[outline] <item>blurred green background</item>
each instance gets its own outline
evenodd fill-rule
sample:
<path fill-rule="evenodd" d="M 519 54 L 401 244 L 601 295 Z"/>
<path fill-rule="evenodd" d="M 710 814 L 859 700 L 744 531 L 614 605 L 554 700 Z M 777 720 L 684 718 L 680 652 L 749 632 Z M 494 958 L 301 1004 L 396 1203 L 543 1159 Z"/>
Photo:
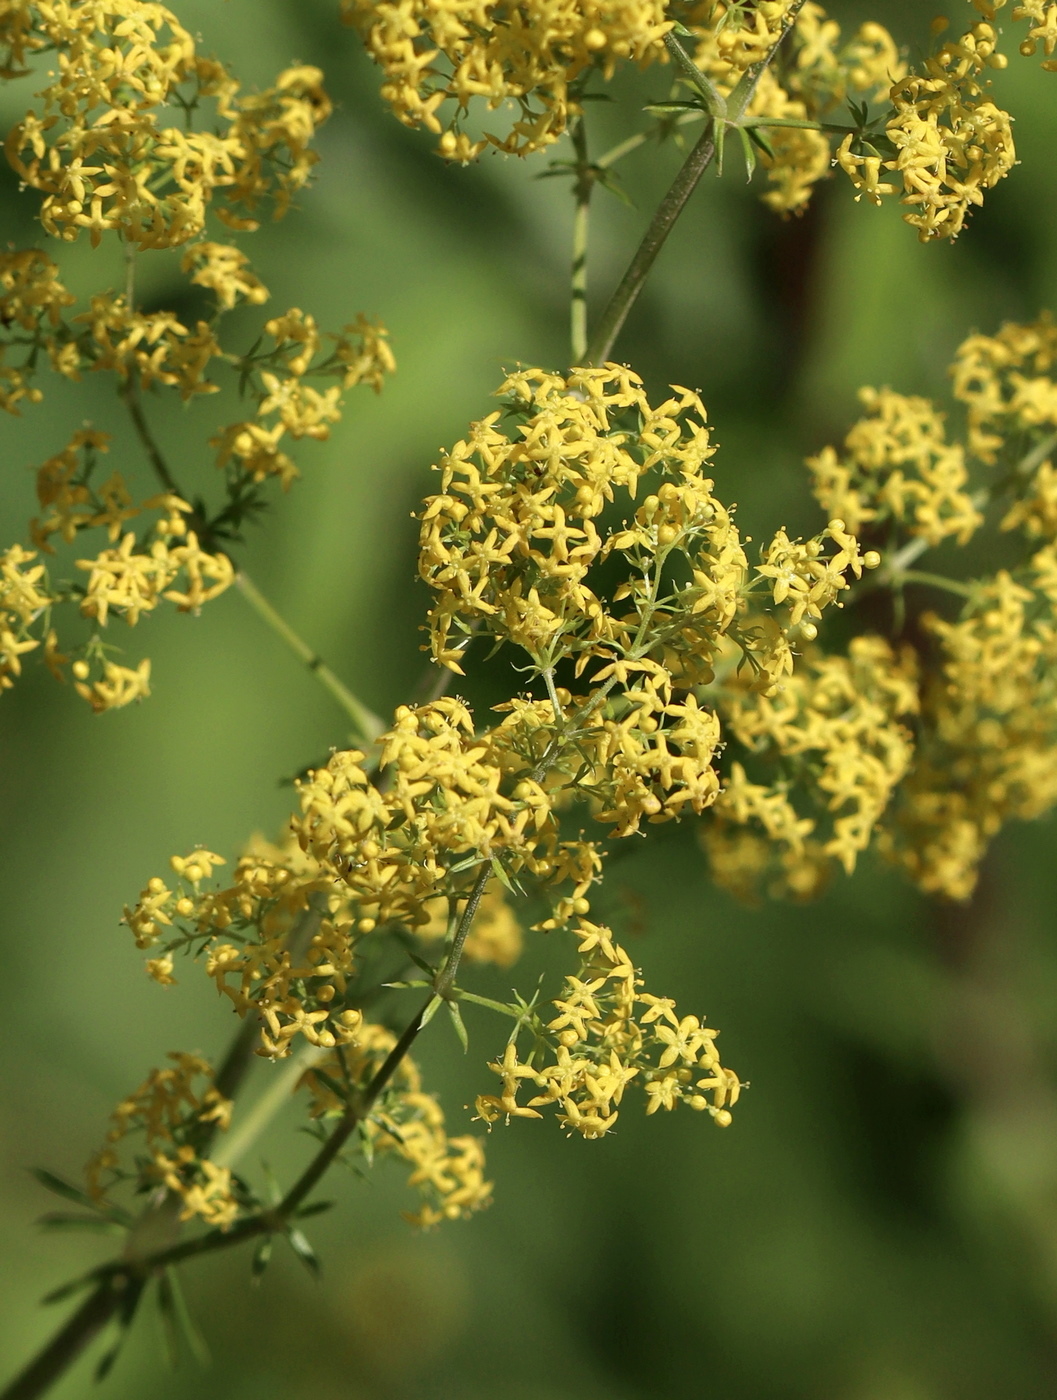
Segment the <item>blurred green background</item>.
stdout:
<path fill-rule="evenodd" d="M 401 1222 L 402 1172 L 380 1167 L 368 1185 L 339 1172 L 330 1191 L 341 1204 L 310 1231 L 326 1267 L 321 1285 L 284 1257 L 252 1291 L 244 1252 L 185 1268 L 185 1289 L 215 1356 L 211 1369 L 163 1370 L 149 1308 L 102 1394 L 112 1397 L 398 1400 L 408 1397 L 529 1400 L 702 1396 L 714 1400 L 1031 1400 L 1057 1393 L 1057 865 L 1052 821 L 1005 834 L 971 906 L 939 909 L 870 862 L 815 906 L 744 910 L 711 889 L 691 831 L 662 828 L 615 869 L 607 908 L 651 982 L 723 1029 L 724 1059 L 753 1084 L 727 1133 L 688 1113 L 644 1119 L 633 1103 L 604 1142 L 566 1141 L 550 1122 L 495 1129 L 488 1144 L 497 1197 L 489 1213 L 420 1237 Z M 100 718 L 35 666 L 0 704 L 0 915 L 4 976 L 0 1097 L 0 1373 L 12 1372 L 60 1320 L 38 1297 L 102 1255 L 105 1243 L 38 1234 L 33 1218 L 53 1205 L 25 1171 L 35 1163 L 77 1176 L 114 1102 L 174 1047 L 218 1053 L 233 1025 L 204 978 L 188 967 L 175 990 L 151 985 L 118 915 L 169 855 L 200 843 L 231 858 L 251 831 L 275 832 L 292 802 L 278 781 L 346 739 L 342 716 L 233 591 L 193 619 L 162 613 L 114 640 L 153 658 L 155 695 L 144 705 Z M 329 443 L 300 452 L 304 478 L 251 537 L 239 558 L 294 625 L 382 713 L 407 697 L 419 673 L 424 592 L 414 581 L 414 510 L 438 448 L 487 411 L 503 365 L 565 363 L 570 202 L 565 182 L 531 178 L 545 165 L 493 159 L 449 170 L 382 109 L 373 71 L 329 0 L 179 0 L 179 17 L 252 85 L 296 59 L 320 64 L 339 109 L 322 134 L 318 181 L 287 220 L 244 242 L 279 311 L 297 304 L 333 328 L 363 308 L 390 326 L 400 370 L 379 398 L 355 390 Z M 1057 77 L 1016 56 L 997 88 L 1014 113 L 1021 166 L 997 189 L 956 246 L 921 247 L 894 209 L 855 205 L 842 178 L 826 183 L 806 219 L 782 224 L 763 208 L 737 168 L 703 182 L 617 348 L 657 392 L 669 380 L 701 388 L 716 430 L 718 494 L 739 503 L 742 528 L 818 528 L 799 462 L 846 429 L 863 382 L 942 397 L 949 354 L 964 334 L 1057 306 Z M 63 388 L 2 428 L 7 486 L 0 504 L 0 540 L 21 538 L 33 507 L 31 466 L 60 449 L 84 417 L 117 433 L 112 465 L 152 489 L 106 382 Z M 648 147 L 622 167 L 637 209 L 600 194 L 592 242 L 592 304 L 611 287 L 678 158 Z M 439 1022 L 419 1056 L 460 1132 L 505 1031 L 475 1018 L 467 1058 Z M 236 414 L 214 399 L 186 411 L 159 399 L 152 416 L 181 480 L 215 491 L 205 437 Z M 594 150 L 627 133 L 642 102 L 664 94 L 658 75 L 624 77 L 618 106 L 592 108 Z M 830 7 L 845 25 L 869 13 L 913 43 L 931 14 L 916 0 Z M 121 280 L 118 253 L 81 245 L 68 252 L 67 277 L 81 294 Z M 33 205 L 0 175 L 0 239 L 34 242 Z M 182 294 L 170 260 L 144 258 L 140 293 L 156 307 Z M 286 1126 L 262 1150 L 287 1180 L 310 1147 Z M 94 1393 L 84 1362 L 54 1393 L 68 1400 Z M 25 89 L 10 83 L 1 98 L 5 127 L 22 112 Z M 481 986 L 502 995 L 510 977 L 482 974 Z M 567 950 L 546 948 L 530 964 L 561 963 Z M 970 5 L 950 0 L 949 12 L 968 24 Z M 244 312 L 246 342 L 262 316 Z"/>

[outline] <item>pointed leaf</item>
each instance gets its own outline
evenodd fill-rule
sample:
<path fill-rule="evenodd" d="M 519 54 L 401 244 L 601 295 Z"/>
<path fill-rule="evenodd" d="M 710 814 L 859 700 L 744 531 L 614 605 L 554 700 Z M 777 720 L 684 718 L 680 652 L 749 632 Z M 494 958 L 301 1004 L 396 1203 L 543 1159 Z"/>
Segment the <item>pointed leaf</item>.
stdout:
<path fill-rule="evenodd" d="M 464 1052 L 468 1053 L 468 1036 L 462 1016 L 456 1001 L 450 999 L 447 1004 L 450 1017 Z"/>
<path fill-rule="evenodd" d="M 295 1228 L 291 1228 L 287 1233 L 286 1237 L 295 1253 L 311 1274 L 318 1279 L 321 1273 L 321 1267 L 320 1262 L 308 1240 L 302 1232 Z"/>
<path fill-rule="evenodd" d="M 41 1229 L 51 1232 L 70 1231 L 84 1231 L 116 1235 L 125 1233 L 124 1227 L 120 1224 L 99 1215 L 83 1215 L 61 1212 L 51 1212 L 38 1219 L 37 1224 Z"/>
<path fill-rule="evenodd" d="M 300 1219 L 304 1219 L 321 1214 L 333 1208 L 336 1203 L 332 1201 L 318 1201 L 305 1206 L 299 1209 L 296 1213 L 295 1218 Z"/>
<path fill-rule="evenodd" d="M 510 1016 L 516 1019 L 521 1015 L 520 1009 L 516 1006 L 505 1004 L 481 995 L 460 989 L 459 998 L 490 1009 L 506 1016 Z"/>
<path fill-rule="evenodd" d="M 259 1283 L 270 1261 L 273 1249 L 273 1238 L 270 1234 L 259 1241 L 254 1251 L 251 1263 L 251 1280 L 255 1285 Z"/>
<path fill-rule="evenodd" d="M 420 1028 L 424 1028 L 433 1018 L 440 1007 L 444 1002 L 444 998 L 438 996 L 434 996 L 423 1011 L 420 1022 Z"/>
<path fill-rule="evenodd" d="M 175 1315 L 179 1330 L 192 1356 L 199 1365 L 203 1367 L 210 1365 L 212 1359 L 207 1342 L 189 1310 L 180 1280 L 175 1269 L 170 1267 L 165 1270 L 163 1277 L 167 1279 Z"/>
<path fill-rule="evenodd" d="M 42 1305 L 48 1305 L 60 1302 L 89 1287 L 99 1282 L 100 1274 L 98 1270 L 93 1270 L 58 1287 L 47 1294 L 41 1299 Z"/>
<path fill-rule="evenodd" d="M 493 856 L 490 859 L 491 867 L 494 875 L 500 882 L 511 894 L 515 894 L 516 892 L 508 874 L 497 857 Z"/>
<path fill-rule="evenodd" d="M 741 141 L 747 172 L 747 179 L 750 183 L 756 167 L 756 155 L 750 137 L 744 128 L 738 127 L 738 133 Z"/>
<path fill-rule="evenodd" d="M 46 1189 L 72 1202 L 92 1210 L 96 1210 L 96 1204 L 86 1192 L 46 1169 L 38 1168 L 30 1168 L 30 1174 Z"/>
<path fill-rule="evenodd" d="M 277 1206 L 282 1201 L 283 1193 L 278 1181 L 267 1162 L 262 1159 L 261 1166 L 264 1177 L 268 1201 L 271 1206 Z"/>

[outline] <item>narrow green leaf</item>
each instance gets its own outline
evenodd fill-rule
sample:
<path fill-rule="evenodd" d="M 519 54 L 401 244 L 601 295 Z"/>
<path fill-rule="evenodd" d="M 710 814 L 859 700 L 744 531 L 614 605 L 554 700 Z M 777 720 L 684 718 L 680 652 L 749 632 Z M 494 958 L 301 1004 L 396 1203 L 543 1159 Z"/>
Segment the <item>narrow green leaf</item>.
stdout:
<path fill-rule="evenodd" d="M 157 1301 L 164 1361 L 168 1370 L 175 1370 L 179 1361 L 179 1329 L 176 1317 L 171 1284 L 166 1270 L 158 1280 Z"/>
<path fill-rule="evenodd" d="M 262 1159 L 261 1166 L 264 1177 L 268 1201 L 271 1206 L 279 1205 L 283 1197 L 283 1193 L 278 1181 L 267 1162 Z"/>
<path fill-rule="evenodd" d="M 771 159 L 775 159 L 774 151 L 768 139 L 765 137 L 760 129 L 755 127 L 744 128 L 750 140 Z"/>
<path fill-rule="evenodd" d="M 308 1240 L 302 1232 L 295 1228 L 291 1228 L 287 1233 L 286 1237 L 295 1253 L 313 1277 L 318 1279 L 321 1274 L 321 1267 L 320 1262 Z"/>
<path fill-rule="evenodd" d="M 117 1235 L 125 1233 L 125 1229 L 121 1224 L 98 1215 L 83 1215 L 61 1212 L 50 1212 L 39 1218 L 36 1223 L 42 1229 L 49 1232 L 74 1231 L 83 1231 Z"/>
<path fill-rule="evenodd" d="M 518 1019 L 522 1013 L 518 1007 L 507 1004 L 467 991 L 460 989 L 459 998 L 487 1008 L 504 1015 Z"/>
<path fill-rule="evenodd" d="M 437 970 L 430 963 L 409 948 L 406 953 L 411 960 L 419 969 L 428 974 L 431 979 L 436 976 Z"/>
<path fill-rule="evenodd" d="M 206 1340 L 189 1310 L 180 1280 L 175 1268 L 170 1267 L 165 1270 L 164 1276 L 168 1279 L 176 1319 L 182 1336 L 193 1358 L 200 1366 L 205 1367 L 211 1364 L 212 1357 Z"/>
<path fill-rule="evenodd" d="M 738 127 L 738 134 L 741 141 L 747 172 L 747 181 L 750 183 L 756 167 L 756 156 L 754 148 L 748 133 L 744 128 Z"/>
<path fill-rule="evenodd" d="M 462 1016 L 457 1003 L 450 999 L 447 1004 L 450 1017 L 464 1052 L 468 1053 L 468 1036 Z"/>
<path fill-rule="evenodd" d="M 65 1199 L 92 1210 L 96 1210 L 96 1204 L 86 1192 L 46 1169 L 37 1167 L 30 1170 L 31 1175 L 47 1190 Z"/>
<path fill-rule="evenodd" d="M 421 1017 L 420 1026 L 424 1028 L 433 1018 L 445 999 L 439 996 L 434 996 L 423 1012 Z"/>
<path fill-rule="evenodd" d="M 304 1219 L 321 1214 L 333 1208 L 336 1203 L 332 1201 L 318 1201 L 305 1206 L 298 1210 L 294 1218 L 300 1219 Z"/>
<path fill-rule="evenodd" d="M 66 1283 L 53 1290 L 44 1296 L 41 1301 L 44 1306 L 60 1302 L 89 1287 L 99 1282 L 99 1271 L 93 1270 Z"/>
<path fill-rule="evenodd" d="M 254 1285 L 258 1285 L 270 1261 L 273 1249 L 273 1238 L 270 1234 L 259 1241 L 253 1253 L 251 1264 L 251 1280 Z"/>
<path fill-rule="evenodd" d="M 514 887 L 508 874 L 497 857 L 493 856 L 490 859 L 492 871 L 495 876 L 511 894 L 516 894 Z"/>

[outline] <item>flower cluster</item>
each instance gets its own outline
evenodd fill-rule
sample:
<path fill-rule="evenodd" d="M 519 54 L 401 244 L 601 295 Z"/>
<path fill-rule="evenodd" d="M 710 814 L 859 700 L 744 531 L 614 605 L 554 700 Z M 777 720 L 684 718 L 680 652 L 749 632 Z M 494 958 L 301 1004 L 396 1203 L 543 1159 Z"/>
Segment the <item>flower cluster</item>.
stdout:
<path fill-rule="evenodd" d="M 490 1204 L 492 1183 L 486 1180 L 483 1144 L 477 1135 L 448 1136 L 445 1130 L 445 1115 L 436 1097 L 422 1090 L 421 1076 L 413 1060 L 405 1056 L 376 1107 L 362 1125 L 360 1148 L 369 1161 L 381 1153 L 401 1158 L 412 1167 L 407 1183 L 422 1195 L 423 1203 L 417 1212 L 404 1212 L 404 1219 L 424 1230 L 445 1220 L 461 1219 Z M 301 1079 L 311 1098 L 310 1116 L 317 1121 L 340 1116 L 367 1086 L 397 1042 L 394 1034 L 382 1026 L 364 1023 L 355 1042 L 314 1065 Z"/>
<path fill-rule="evenodd" d="M 786 60 L 778 69 L 773 65 L 759 74 L 746 114 L 752 120 L 768 118 L 805 124 L 766 128 L 766 141 L 761 140 L 759 158 L 773 187 L 763 195 L 764 202 L 782 214 L 803 212 L 815 184 L 829 173 L 832 158 L 831 137 L 813 126 L 851 98 L 880 101 L 906 72 L 896 43 L 884 27 L 874 22 L 863 23 L 852 38 L 842 41 L 841 28 L 820 5 L 809 0 L 796 13 L 789 33 Z M 747 71 L 764 61 L 785 32 L 790 5 L 782 3 L 748 6 L 722 2 L 696 6 L 686 23 L 696 40 L 695 60 L 726 97 Z"/>
<path fill-rule="evenodd" d="M 619 61 L 629 59 L 643 65 L 664 57 L 663 36 L 673 26 L 664 0 L 628 0 L 618 5 L 596 0 L 531 0 L 514 6 L 483 0 L 342 0 L 342 17 L 361 34 L 371 56 L 384 72 L 382 95 L 405 126 L 423 126 L 440 136 L 439 153 L 449 159 L 468 161 L 489 147 L 524 156 L 556 141 L 580 106 L 572 85 L 592 67 L 609 77 Z M 505 134 L 486 133 L 475 139 L 462 130 L 462 121 L 476 100 L 492 111 L 510 103 L 518 113 Z M 448 101 L 456 106 L 444 125 L 438 110 Z"/>
<path fill-rule="evenodd" d="M 893 154 L 884 160 L 876 145 L 852 133 L 843 139 L 836 158 L 860 193 L 879 205 L 884 195 L 897 193 L 897 185 L 882 179 L 881 171 L 893 171 L 901 178 L 901 202 L 909 208 L 904 219 L 918 230 L 921 241 L 958 236 L 972 207 L 983 205 L 984 193 L 1009 173 L 1016 161 L 1010 116 L 990 99 L 985 72 L 1006 67 L 1007 58 L 997 50 L 997 32 L 991 24 L 981 21 L 956 40 L 944 41 L 924 63 L 924 71 L 913 71 L 892 87 L 890 96 L 893 112 L 885 127 L 885 138 Z"/>
<path fill-rule="evenodd" d="M 384 376 L 396 368 L 385 329 L 362 315 L 339 334 L 320 332 L 313 317 L 296 308 L 266 322 L 263 335 L 273 343 L 242 360 L 243 386 L 249 388 L 258 405 L 255 417 L 227 425 L 211 440 L 219 467 L 236 466 L 238 475 L 256 482 L 275 475 L 285 491 L 299 475 L 295 462 L 278 446 L 282 438 L 327 440 L 332 425 L 341 419 L 341 391 L 363 383 L 379 392 Z M 303 381 L 310 376 L 337 378 L 339 382 L 321 392 Z M 221 282 L 221 294 L 230 294 L 231 282 Z M 207 267 L 197 276 L 218 275 Z"/>
<path fill-rule="evenodd" d="M 225 545 L 263 504 L 263 478 L 274 475 L 287 488 L 299 472 L 280 439 L 325 439 L 342 414 L 341 392 L 362 382 L 376 389 L 395 366 L 384 329 L 361 315 L 339 334 L 321 333 L 312 317 L 296 308 L 270 320 L 250 353 L 236 355 L 221 343 L 219 319 L 238 305 L 260 306 L 269 294 L 239 247 L 204 236 L 209 210 L 232 230 L 254 230 L 260 206 L 269 202 L 278 218 L 308 179 L 316 159 L 310 143 L 330 109 L 316 68 L 291 67 L 265 92 L 244 94 L 222 64 L 197 57 L 191 36 L 165 7 L 150 0 L 18 1 L 0 14 L 0 47 L 7 49 L 6 76 L 20 76 L 35 53 L 49 53 L 54 63 L 36 106 L 8 135 L 7 155 L 28 188 L 44 193 L 39 215 L 45 231 L 68 242 L 88 228 L 94 246 L 108 232 L 121 236 L 128 268 L 126 291 L 96 291 L 78 315 L 53 258 L 37 248 L 0 252 L 0 409 L 15 414 L 42 399 L 41 370 L 75 381 L 89 373 L 109 373 L 163 491 L 136 502 L 132 481 L 117 471 L 101 482 L 95 472 L 111 438 L 86 426 L 37 470 L 38 517 L 30 523 L 30 541 L 43 554 L 84 541 L 85 531 L 106 531 L 107 547 L 69 562 L 88 577 L 47 597 L 48 606 L 72 602 L 93 625 L 88 639 L 61 652 L 44 604 L 21 608 L 12 631 L 13 610 L 5 610 L 4 688 L 20 673 L 19 655 L 44 643 L 44 658 L 58 677 L 71 661 L 76 690 L 99 712 L 149 695 L 150 661 L 127 666 L 114 659 L 100 632 L 115 614 L 132 625 L 164 599 L 191 613 L 229 587 L 235 573 Z M 219 392 L 221 368 L 257 403 L 252 418 L 216 430 L 213 438 L 228 500 L 214 513 L 184 500 L 149 429 L 140 394 L 174 390 L 185 403 Z M 136 252 L 180 246 L 182 274 L 211 295 L 214 314 L 191 325 L 169 310 L 142 310 L 135 303 Z M 127 526 L 151 510 L 162 513 L 138 539 Z M 176 107 L 187 118 L 180 130 L 162 124 Z M 333 385 L 318 391 L 305 380 L 326 377 Z"/>
<path fill-rule="evenodd" d="M 944 416 L 928 400 L 865 387 L 859 396 L 868 413 L 847 433 L 843 457 L 830 446 L 808 461 L 816 497 L 825 511 L 843 516 L 856 533 L 867 523 L 873 529 L 889 521 L 933 546 L 950 537 L 964 545 L 984 520 L 967 488 L 969 479 L 964 446 L 947 441 Z"/>
<path fill-rule="evenodd" d="M 865 635 L 852 638 L 846 656 L 811 650 L 775 694 L 759 696 L 732 674 L 714 692 L 730 743 L 729 772 L 702 836 L 716 882 L 747 900 L 788 894 L 805 899 L 819 892 L 836 864 L 850 874 L 909 768 L 914 754 L 913 737 L 905 724 L 919 709 L 917 666 L 910 647 L 896 653 L 882 637 Z M 746 765 L 762 780 L 751 780 Z"/>
<path fill-rule="evenodd" d="M 1004 570 L 979 587 L 960 619 L 951 623 L 933 614 L 924 621 L 942 650 L 942 668 L 924 694 L 923 727 L 914 772 L 905 784 L 882 844 L 923 889 L 960 900 L 972 893 L 979 864 L 991 839 L 1009 819 L 1031 820 L 1051 809 L 1057 800 L 1057 560 L 1051 544 L 1030 562 L 1027 587 Z"/>
<path fill-rule="evenodd" d="M 240 1210 L 231 1171 L 201 1154 L 202 1144 L 218 1129 L 227 1129 L 233 1104 L 215 1089 L 211 1066 L 199 1056 L 172 1051 L 169 1066 L 152 1070 L 147 1079 L 115 1108 L 104 1147 L 93 1156 L 86 1170 L 91 1197 L 101 1202 L 118 1182 L 133 1180 L 144 1189 L 162 1188 L 182 1200 L 182 1220 L 198 1217 L 207 1224 L 224 1229 L 229 1227 Z M 143 1134 L 143 1148 L 130 1166 L 121 1164 L 120 1144 L 132 1133 Z"/>
<path fill-rule="evenodd" d="M 655 689 L 710 680 L 717 639 L 733 636 L 766 687 L 791 667 L 790 640 L 810 628 L 869 561 L 838 518 L 814 540 L 800 543 L 778 532 L 753 570 L 730 512 L 715 496 L 703 469 L 713 454 L 703 406 L 695 393 L 682 388 L 654 409 L 632 371 L 610 364 L 561 376 L 530 368 L 509 376 L 498 392 L 517 431 L 503 429 L 499 411 L 480 422 L 440 461 L 441 491 L 425 503 L 419 567 L 436 595 L 430 619 L 434 660 L 457 671 L 465 638 L 479 631 L 522 647 L 541 671 L 573 658 L 578 676 L 593 664 L 592 682 L 626 687 L 635 676 L 651 677 Z M 642 491 L 642 500 L 631 519 L 614 515 L 613 507 L 634 502 Z M 763 619 L 752 601 L 764 589 L 773 604 Z"/>
<path fill-rule="evenodd" d="M 44 564 L 33 563 L 38 555 L 15 544 L 0 555 L 0 691 L 11 688 L 15 678 L 21 674 L 21 656 L 41 645 L 41 640 L 32 636 L 31 627 L 47 619 L 53 599 L 48 589 Z M 55 666 L 55 634 L 48 630 L 46 647 L 50 665 Z"/>
<path fill-rule="evenodd" d="M 518 1055 L 519 1025 L 502 1058 L 489 1066 L 503 1083 L 499 1095 L 480 1095 L 476 1101 L 478 1117 L 491 1124 L 501 1117 L 541 1118 L 540 1108 L 555 1107 L 560 1124 L 590 1140 L 603 1137 L 615 1124 L 625 1089 L 634 1079 L 646 1095 L 648 1115 L 662 1108 L 671 1112 L 681 1101 L 697 1111 L 707 1111 L 721 1127 L 732 1121 L 727 1105 L 736 1103 L 742 1086 L 734 1073 L 721 1065 L 714 1043 L 718 1032 L 705 1026 L 697 1016 L 678 1017 L 673 1000 L 640 991 L 642 983 L 625 950 L 613 941 L 610 929 L 579 919 L 574 930 L 580 943 L 577 973 L 566 978 L 563 994 L 552 1003 L 559 1014 L 548 1022 L 532 1022 L 533 1047 L 524 1061 Z M 522 1089 L 539 1091 L 522 1105 L 517 1098 Z"/>
<path fill-rule="evenodd" d="M 41 220 L 48 233 L 70 241 L 86 229 L 95 245 L 106 231 L 118 231 L 128 243 L 145 249 L 178 246 L 201 234 L 215 192 L 224 196 L 216 215 L 233 228 L 256 228 L 255 211 L 267 200 L 279 217 L 306 182 L 317 158 L 309 142 L 331 110 L 318 68 L 293 67 L 280 74 L 274 86 L 260 93 L 240 94 L 238 83 L 219 62 L 198 58 L 192 37 L 165 6 L 145 0 L 62 0 L 58 3 L 15 4 L 20 21 L 6 39 L 17 62 L 30 47 L 53 52 L 57 66 L 39 95 L 39 103 L 8 134 L 6 156 L 27 185 L 42 192 Z M 205 103 L 212 104 L 215 119 L 202 131 L 161 125 L 174 106 L 190 115 Z"/>
<path fill-rule="evenodd" d="M 46 599 L 47 604 L 76 600 L 81 615 L 93 622 L 93 630 L 72 663 L 76 691 L 98 712 L 121 707 L 149 693 L 150 662 L 146 660 L 133 670 L 109 659 L 100 632 L 115 615 L 133 626 L 163 600 L 174 603 L 179 611 L 193 613 L 231 586 L 235 573 L 227 554 L 204 550 L 186 521 L 193 508 L 172 493 L 164 492 L 135 505 L 124 478 L 116 471 L 99 484 L 94 480 L 100 457 L 109 450 L 109 435 L 81 428 L 62 451 L 46 461 L 37 471 L 37 495 L 42 514 L 30 523 L 32 541 L 43 554 L 54 554 L 56 538 L 69 545 L 88 530 L 104 530 L 110 544 L 93 557 L 74 560 L 75 567 L 88 575 L 85 582 Z M 33 622 L 47 629 L 44 660 L 59 678 L 72 657 L 58 652 L 57 639 L 41 598 L 29 603 L 25 593 L 20 610 L 21 649 L 30 650 L 38 644 L 27 635 Z M 141 541 L 126 526 L 147 512 L 160 512 Z M 43 565 L 36 566 L 36 577 L 43 576 Z"/>

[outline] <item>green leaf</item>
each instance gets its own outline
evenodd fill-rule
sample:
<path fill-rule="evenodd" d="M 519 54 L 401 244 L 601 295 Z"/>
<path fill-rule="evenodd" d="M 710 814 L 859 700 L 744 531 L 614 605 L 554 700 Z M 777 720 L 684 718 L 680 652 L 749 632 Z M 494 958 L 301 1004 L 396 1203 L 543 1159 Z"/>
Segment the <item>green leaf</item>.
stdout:
<path fill-rule="evenodd" d="M 596 177 L 596 183 L 608 192 L 616 197 L 629 208 L 636 208 L 634 202 L 624 188 L 615 172 L 608 168 L 604 168 Z"/>
<path fill-rule="evenodd" d="M 320 1262 L 308 1240 L 302 1232 L 294 1227 L 287 1231 L 286 1237 L 295 1253 L 312 1276 L 318 1279 L 321 1274 L 321 1267 Z"/>
<path fill-rule="evenodd" d="M 468 1053 L 468 1034 L 460 1011 L 457 1002 L 449 1000 L 447 1004 L 450 1017 L 464 1052 Z"/>
<path fill-rule="evenodd" d="M 63 1198 L 94 1211 L 98 1206 L 86 1192 L 61 1178 L 45 1168 L 30 1168 L 31 1175 L 46 1189 Z"/>
<path fill-rule="evenodd" d="M 95 1370 L 94 1377 L 96 1382 L 102 1381 L 111 1371 L 123 1348 L 128 1336 L 143 1294 L 144 1283 L 129 1280 L 122 1298 L 117 1316 L 118 1336 L 113 1344 L 100 1360 Z"/>
<path fill-rule="evenodd" d="M 737 127 L 738 134 L 741 141 L 747 172 L 747 179 L 750 183 L 756 167 L 756 154 L 751 140 L 747 131 L 741 127 Z"/>
<path fill-rule="evenodd" d="M 497 857 L 491 855 L 490 859 L 491 867 L 494 875 L 511 894 L 516 894 L 517 892 L 508 874 Z"/>
<path fill-rule="evenodd" d="M 333 1208 L 336 1203 L 332 1201 L 318 1201 L 305 1206 L 299 1209 L 296 1213 L 294 1218 L 300 1219 L 304 1219 L 321 1214 Z"/>
<path fill-rule="evenodd" d="M 481 995 L 460 989 L 459 994 L 459 999 L 471 1002 L 518 1020 L 523 1013 L 517 1006 L 505 1004 Z"/>
<path fill-rule="evenodd" d="M 431 979 L 437 975 L 437 969 L 427 961 L 410 949 L 408 949 L 408 956 L 415 965 L 421 970 L 428 974 Z"/>
<path fill-rule="evenodd" d="M 444 1004 L 444 998 L 438 996 L 434 996 L 424 1010 L 421 1017 L 420 1024 L 420 1028 L 424 1028 L 432 1020 L 440 1006 Z"/>
<path fill-rule="evenodd" d="M 365 1161 L 368 1167 L 373 1167 L 374 1157 L 374 1142 L 372 1136 L 368 1133 L 366 1122 L 361 1122 L 358 1127 L 358 1132 L 361 1143 L 361 1150 Z"/>
<path fill-rule="evenodd" d="M 175 1268 L 167 1267 L 163 1276 L 168 1282 L 176 1319 L 180 1332 L 194 1360 L 202 1367 L 208 1366 L 212 1359 L 207 1342 L 189 1310 L 180 1280 Z"/>
<path fill-rule="evenodd" d="M 171 1285 L 168 1276 L 168 1270 L 159 1278 L 157 1295 L 158 1313 L 161 1324 L 161 1332 L 164 1362 L 169 1370 L 175 1370 L 179 1362 L 179 1328 L 176 1317 Z"/>
<path fill-rule="evenodd" d="M 261 1239 L 254 1250 L 251 1263 L 251 1280 L 254 1285 L 258 1285 L 270 1261 L 273 1249 L 273 1236 L 267 1235 Z"/>
<path fill-rule="evenodd" d="M 750 140 L 771 159 L 775 158 L 774 150 L 767 138 L 765 138 L 761 130 L 755 127 L 742 128 L 747 134 Z"/>
<path fill-rule="evenodd" d="M 261 1167 L 265 1180 L 266 1192 L 268 1201 L 271 1206 L 276 1206 L 280 1204 L 283 1198 L 283 1193 L 278 1181 L 267 1162 L 262 1160 Z"/>
<path fill-rule="evenodd" d="M 39 1218 L 36 1223 L 42 1229 L 49 1232 L 74 1231 L 84 1231 L 115 1235 L 125 1234 L 125 1227 L 117 1222 L 98 1215 L 84 1215 L 62 1212 L 50 1212 Z"/>
<path fill-rule="evenodd" d="M 60 1302 L 100 1281 L 100 1271 L 93 1270 L 62 1285 L 45 1295 L 41 1301 L 44 1306 Z"/>

